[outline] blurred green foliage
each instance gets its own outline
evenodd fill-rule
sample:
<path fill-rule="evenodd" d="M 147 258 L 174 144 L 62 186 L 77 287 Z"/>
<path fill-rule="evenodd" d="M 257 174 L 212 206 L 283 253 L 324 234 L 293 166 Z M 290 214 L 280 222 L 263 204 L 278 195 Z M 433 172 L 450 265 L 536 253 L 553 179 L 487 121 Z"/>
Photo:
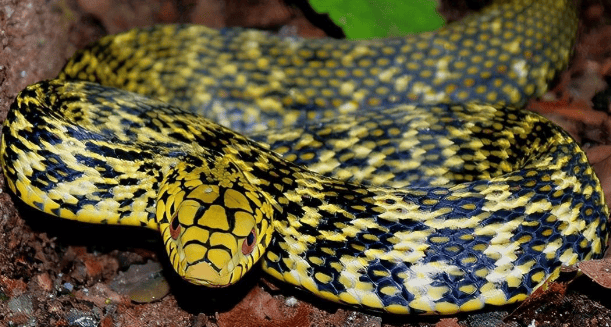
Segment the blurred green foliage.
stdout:
<path fill-rule="evenodd" d="M 336 25 L 340 26 L 348 39 L 359 39 L 382 38 L 411 34 L 438 29 L 444 24 L 444 19 L 436 12 L 437 0 L 309 0 L 310 4 L 314 10 L 321 14 L 326 13 Z"/>

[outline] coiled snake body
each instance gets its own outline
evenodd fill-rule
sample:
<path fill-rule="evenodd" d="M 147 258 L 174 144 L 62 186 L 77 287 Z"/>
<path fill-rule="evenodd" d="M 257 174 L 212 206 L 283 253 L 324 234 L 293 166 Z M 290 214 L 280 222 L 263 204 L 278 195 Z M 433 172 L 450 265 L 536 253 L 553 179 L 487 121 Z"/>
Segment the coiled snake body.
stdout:
<path fill-rule="evenodd" d="M 199 26 L 160 26 L 106 37 L 74 55 L 57 79 L 31 85 L 18 95 L 3 127 L 2 166 L 11 190 L 26 203 L 52 215 L 86 222 L 143 226 L 160 230 L 172 264 L 181 277 L 199 285 L 224 286 L 237 282 L 261 257 L 265 272 L 333 301 L 394 313 L 452 313 L 522 300 L 548 279 L 556 277 L 561 266 L 601 256 L 607 240 L 607 210 L 599 182 L 577 144 L 560 129 L 538 115 L 517 108 L 529 97 L 541 94 L 550 78 L 568 62 L 577 23 L 573 1 L 515 1 L 496 3 L 476 15 L 434 33 L 398 39 L 361 41 L 283 39 L 260 32 L 240 29 L 212 30 Z"/>

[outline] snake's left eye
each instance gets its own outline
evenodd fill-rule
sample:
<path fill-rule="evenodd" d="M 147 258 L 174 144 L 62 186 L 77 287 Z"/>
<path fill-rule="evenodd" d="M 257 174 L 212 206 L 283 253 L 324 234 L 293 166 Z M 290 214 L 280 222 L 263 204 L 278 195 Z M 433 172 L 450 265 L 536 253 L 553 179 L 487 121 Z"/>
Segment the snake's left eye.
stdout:
<path fill-rule="evenodd" d="M 255 229 L 253 228 L 246 238 L 243 242 L 242 247 L 242 253 L 245 255 L 251 254 L 256 245 L 257 234 Z"/>
<path fill-rule="evenodd" d="M 172 219 L 170 223 L 170 234 L 172 238 L 172 239 L 177 240 L 180 234 L 181 228 L 181 226 L 179 222 L 177 213 L 172 216 Z"/>

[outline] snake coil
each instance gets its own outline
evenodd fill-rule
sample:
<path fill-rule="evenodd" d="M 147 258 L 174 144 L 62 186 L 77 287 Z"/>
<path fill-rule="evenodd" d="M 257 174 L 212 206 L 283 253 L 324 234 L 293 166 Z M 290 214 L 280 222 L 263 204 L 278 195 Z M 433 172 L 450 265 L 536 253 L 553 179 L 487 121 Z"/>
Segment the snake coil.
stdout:
<path fill-rule="evenodd" d="M 56 79 L 30 85 L 18 95 L 4 123 L 0 161 L 10 189 L 27 204 L 58 217 L 93 223 L 145 226 L 160 231 L 171 262 L 178 274 L 193 283 L 218 287 L 235 283 L 260 259 L 266 273 L 332 301 L 393 313 L 452 313 L 523 300 L 547 280 L 555 278 L 561 266 L 601 256 L 606 245 L 608 212 L 600 184 L 579 146 L 559 128 L 538 115 L 519 109 L 529 97 L 541 95 L 550 79 L 567 64 L 578 24 L 573 1 L 499 1 L 477 14 L 432 33 L 394 39 L 355 42 L 282 38 L 257 31 L 238 29 L 212 30 L 200 26 L 180 25 L 158 26 L 105 37 L 75 54 Z"/>

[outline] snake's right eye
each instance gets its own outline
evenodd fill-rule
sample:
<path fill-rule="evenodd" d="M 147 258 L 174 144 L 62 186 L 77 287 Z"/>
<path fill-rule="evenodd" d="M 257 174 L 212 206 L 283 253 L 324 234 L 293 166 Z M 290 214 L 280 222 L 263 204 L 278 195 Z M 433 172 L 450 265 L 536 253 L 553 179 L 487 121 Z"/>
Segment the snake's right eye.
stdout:
<path fill-rule="evenodd" d="M 180 234 L 181 228 L 178 218 L 178 216 L 176 212 L 172 217 L 170 224 L 170 234 L 172 238 L 172 239 L 177 240 Z"/>
<path fill-rule="evenodd" d="M 255 229 L 253 228 L 246 238 L 243 242 L 242 247 L 242 252 L 245 256 L 246 255 L 250 254 L 254 250 L 256 243 L 257 234 Z"/>

